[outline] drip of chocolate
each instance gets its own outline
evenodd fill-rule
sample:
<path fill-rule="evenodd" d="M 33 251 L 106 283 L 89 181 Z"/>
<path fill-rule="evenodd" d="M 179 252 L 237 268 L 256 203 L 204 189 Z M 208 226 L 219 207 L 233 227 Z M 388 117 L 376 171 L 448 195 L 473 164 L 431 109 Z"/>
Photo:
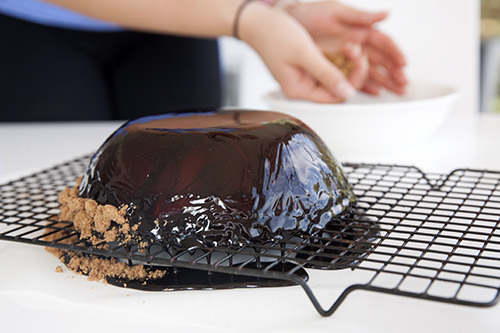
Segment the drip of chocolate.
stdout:
<path fill-rule="evenodd" d="M 204 290 L 227 289 L 242 288 L 265 287 L 279 287 L 296 285 L 294 281 L 242 275 L 237 275 L 219 272 L 204 271 L 188 268 L 151 266 L 146 269 L 157 270 L 162 270 L 166 272 L 162 278 L 151 280 L 134 280 L 112 277 L 107 277 L 106 282 L 115 286 L 135 289 L 149 291 L 195 290 Z M 291 263 L 280 263 L 274 267 L 274 270 L 281 271 L 281 270 L 288 271 L 296 266 Z M 294 274 L 306 280 L 308 279 L 308 275 L 304 269 L 301 268 L 296 270 Z M 248 268 L 257 269 L 256 264 L 246 266 Z"/>

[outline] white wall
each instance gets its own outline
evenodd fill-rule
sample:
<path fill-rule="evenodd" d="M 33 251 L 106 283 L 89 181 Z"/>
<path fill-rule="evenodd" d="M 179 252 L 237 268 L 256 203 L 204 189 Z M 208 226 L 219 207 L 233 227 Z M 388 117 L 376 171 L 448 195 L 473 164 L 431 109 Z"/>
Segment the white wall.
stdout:
<path fill-rule="evenodd" d="M 461 96 L 453 112 L 464 114 L 478 112 L 479 38 L 480 0 L 343 0 L 342 2 L 365 10 L 387 10 L 391 13 L 389 17 L 379 28 L 390 35 L 398 44 L 404 52 L 408 61 L 407 74 L 410 79 L 436 81 L 455 85 L 461 90 Z M 239 77 L 239 87 L 238 106 L 261 109 L 269 108 L 261 98 L 266 92 L 278 88 L 276 83 L 256 54 L 242 42 L 223 40 L 224 61 L 230 64 L 231 70 L 237 70 Z"/>

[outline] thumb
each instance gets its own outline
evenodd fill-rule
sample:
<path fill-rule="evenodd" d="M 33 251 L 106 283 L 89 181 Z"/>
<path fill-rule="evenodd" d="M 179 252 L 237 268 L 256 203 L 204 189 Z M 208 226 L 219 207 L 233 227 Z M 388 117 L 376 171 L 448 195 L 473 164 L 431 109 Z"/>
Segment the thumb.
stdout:
<path fill-rule="evenodd" d="M 353 96 L 356 92 L 354 88 L 341 71 L 320 52 L 316 52 L 310 59 L 315 59 L 315 61 L 306 61 L 306 68 L 315 79 L 320 86 L 322 86 L 334 96 L 343 100 Z"/>
<path fill-rule="evenodd" d="M 350 7 L 344 6 L 338 16 L 338 19 L 345 23 L 350 25 L 365 26 L 370 26 L 385 19 L 389 13 L 385 12 L 372 13 L 359 10 Z"/>

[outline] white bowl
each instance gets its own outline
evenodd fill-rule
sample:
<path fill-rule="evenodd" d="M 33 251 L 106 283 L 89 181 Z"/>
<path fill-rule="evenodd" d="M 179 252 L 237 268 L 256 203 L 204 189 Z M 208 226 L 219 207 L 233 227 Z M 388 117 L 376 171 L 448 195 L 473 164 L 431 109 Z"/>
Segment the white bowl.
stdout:
<path fill-rule="evenodd" d="M 348 152 L 354 149 L 358 152 L 380 150 L 413 143 L 418 140 L 423 140 L 431 135 L 441 124 L 451 110 L 458 97 L 457 89 L 444 84 L 424 82 L 413 82 L 408 85 L 406 93 L 401 96 L 389 92 L 385 92 L 378 96 L 372 96 L 360 93 L 344 103 L 338 104 L 321 104 L 300 100 L 293 100 L 286 98 L 279 90 L 265 94 L 264 99 L 271 109 L 292 115 L 302 120 L 320 135 L 334 153 L 346 156 Z"/>

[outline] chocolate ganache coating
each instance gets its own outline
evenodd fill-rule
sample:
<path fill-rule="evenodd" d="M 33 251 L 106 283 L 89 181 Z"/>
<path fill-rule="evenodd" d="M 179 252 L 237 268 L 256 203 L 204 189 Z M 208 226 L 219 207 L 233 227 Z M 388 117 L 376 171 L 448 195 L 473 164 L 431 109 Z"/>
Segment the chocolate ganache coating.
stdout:
<path fill-rule="evenodd" d="M 193 247 L 240 246 L 283 239 L 310 234 L 333 222 L 352 208 L 355 198 L 339 164 L 319 137 L 309 127 L 297 119 L 277 112 L 237 110 L 214 110 L 195 113 L 174 113 L 145 117 L 127 122 L 109 137 L 93 157 L 84 175 L 79 190 L 80 197 L 93 199 L 99 203 L 117 206 L 128 205 L 127 218 L 136 235 L 135 239 L 179 250 Z"/>

